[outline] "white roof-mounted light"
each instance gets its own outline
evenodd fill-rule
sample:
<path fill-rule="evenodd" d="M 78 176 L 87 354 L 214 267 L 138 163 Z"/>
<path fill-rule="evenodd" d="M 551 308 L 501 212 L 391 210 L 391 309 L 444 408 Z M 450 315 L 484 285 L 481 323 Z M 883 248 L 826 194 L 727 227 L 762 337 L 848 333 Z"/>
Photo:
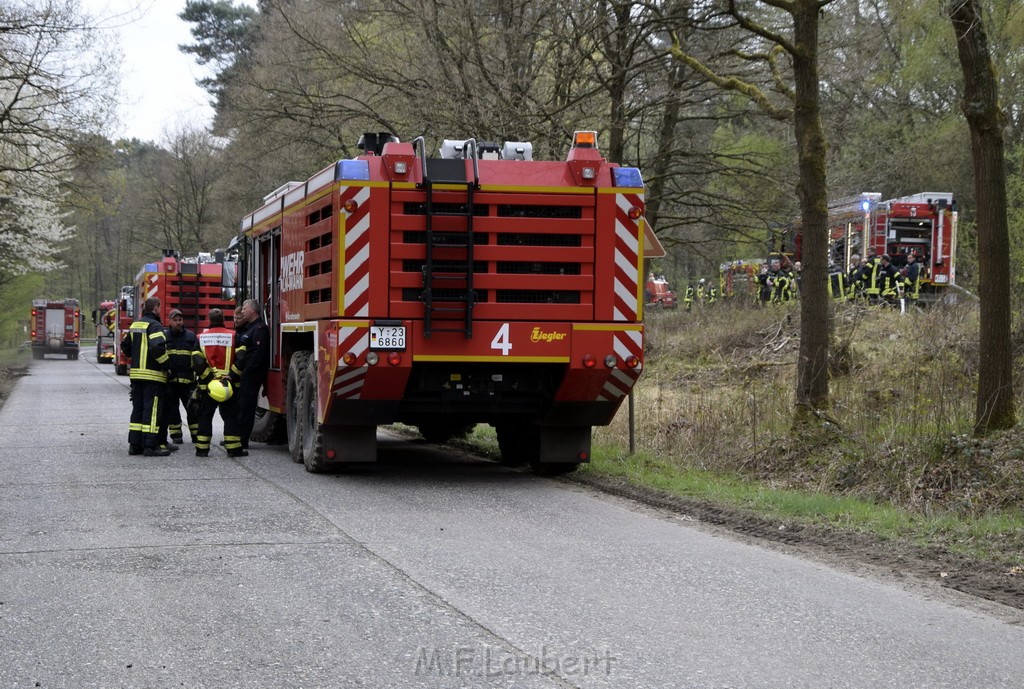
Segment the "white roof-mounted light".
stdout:
<path fill-rule="evenodd" d="M 439 151 L 441 159 L 465 159 L 466 155 L 466 140 L 455 140 L 445 139 L 440 147 Z"/>
<path fill-rule="evenodd" d="M 501 158 L 505 160 L 523 160 L 528 161 L 532 160 L 532 146 L 531 142 L 505 141 L 501 150 Z"/>

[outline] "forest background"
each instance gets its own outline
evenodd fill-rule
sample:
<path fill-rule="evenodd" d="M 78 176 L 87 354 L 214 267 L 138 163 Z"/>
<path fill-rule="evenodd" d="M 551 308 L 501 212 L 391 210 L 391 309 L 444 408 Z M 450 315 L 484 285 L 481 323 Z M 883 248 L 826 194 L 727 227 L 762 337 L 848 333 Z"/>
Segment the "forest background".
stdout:
<path fill-rule="evenodd" d="M 762 258 L 778 248 L 800 214 L 794 123 L 778 113 L 793 107 L 793 57 L 749 28 L 753 24 L 782 37 L 793 33 L 786 0 L 670 0 L 639 2 L 560 0 L 261 0 L 255 8 L 223 0 L 185 3 L 195 41 L 181 48 L 212 71 L 205 82 L 217 112 L 211 127 L 182 127 L 157 141 L 110 139 L 119 57 L 76 0 L 0 0 L 0 351 L 23 342 L 30 299 L 77 297 L 87 313 L 132 281 L 142 265 L 172 248 L 187 256 L 228 246 L 244 216 L 284 182 L 303 179 L 339 159 L 355 157 L 362 132 L 391 131 L 405 141 L 421 135 L 433 146 L 445 138 L 532 142 L 537 159 L 564 159 L 573 130 L 595 129 L 605 158 L 641 169 L 647 186 L 647 214 L 668 254 L 646 266 L 677 285 L 717 275 L 721 262 Z M 831 497 L 799 503 L 829 522 L 892 534 L 952 533 L 945 545 L 1024 567 L 1024 438 L 1019 431 L 987 441 L 969 438 L 979 363 L 979 311 L 970 299 L 959 307 L 906 318 L 839 305 L 828 314 L 835 323 L 829 362 L 834 436 L 816 436 L 808 446 L 790 432 L 801 323 L 797 307 L 757 310 L 745 302 L 687 313 L 648 313 L 647 366 L 640 388 L 640 451 L 625 463 L 625 415 L 595 434 L 594 471 L 791 517 L 796 509 L 791 488 L 818 490 Z M 956 281 L 968 294 L 979 291 L 977 214 L 970 134 L 961 107 L 964 82 L 947 0 L 825 0 L 820 3 L 817 64 L 830 200 L 877 192 L 883 200 L 921 192 L 952 193 L 960 213 Z M 978 0 L 1002 104 L 1009 229 L 1013 362 L 1020 369 L 1024 276 L 1024 0 Z M 954 523 L 917 522 L 939 513 L 970 517 Z M 881 501 L 906 511 L 897 516 L 876 507 Z M 741 477 L 709 486 L 708 475 Z M 846 498 L 869 500 L 864 511 Z"/>
<path fill-rule="evenodd" d="M 532 141 L 537 158 L 563 159 L 573 130 L 596 129 L 606 158 L 642 169 L 648 188 L 648 217 L 669 253 L 650 267 L 676 283 L 716 275 L 721 261 L 765 256 L 799 216 L 793 127 L 768 115 L 747 97 L 721 89 L 669 53 L 673 36 L 715 72 L 744 80 L 781 104 L 788 98 L 788 62 L 721 12 L 726 2 L 574 2 L 562 0 L 419 2 L 308 0 L 263 0 L 256 9 L 227 2 L 188 2 L 183 17 L 192 22 L 195 43 L 182 47 L 216 74 L 203 84 L 214 97 L 217 115 L 212 127 L 169 131 L 162 141 L 107 140 L 102 133 L 110 117 L 116 59 L 73 0 L 1 1 L 8 28 L 0 30 L 5 72 L 3 102 L 19 105 L 0 114 L 0 172 L 6 187 L 0 246 L 0 345 L 23 340 L 24 302 L 33 296 L 77 296 L 86 306 L 111 297 L 167 247 L 188 255 L 224 247 L 236 233 L 240 218 L 285 181 L 307 177 L 335 160 L 354 156 L 361 132 L 390 130 L 406 141 L 421 134 L 438 145 L 443 138 Z M 822 119 L 828 142 L 828 195 L 832 199 L 879 191 L 883 199 L 927 191 L 952 192 L 962 215 L 957 281 L 970 291 L 976 283 L 970 139 L 958 104 L 963 84 L 952 30 L 941 1 L 834 0 L 822 10 L 819 49 Z M 1018 0 L 987 0 L 982 6 L 1004 107 L 1013 276 L 1024 276 L 1024 169 L 1024 9 Z M 786 18 L 766 2 L 739 3 L 765 26 L 784 26 Z M 14 20 L 45 8 L 55 27 L 43 35 Z M 30 98 L 19 87 L 19 69 L 45 81 Z M 34 128 L 30 117 L 41 112 L 47 125 Z M 75 60 L 72 45 L 91 60 Z"/>

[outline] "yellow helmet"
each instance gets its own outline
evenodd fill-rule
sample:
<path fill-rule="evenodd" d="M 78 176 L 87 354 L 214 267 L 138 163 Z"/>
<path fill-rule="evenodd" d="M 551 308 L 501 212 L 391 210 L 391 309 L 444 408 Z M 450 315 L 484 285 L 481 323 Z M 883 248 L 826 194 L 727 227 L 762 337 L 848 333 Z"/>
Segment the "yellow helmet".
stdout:
<path fill-rule="evenodd" d="M 233 390 L 229 380 L 215 379 L 208 384 L 208 391 L 211 398 L 218 402 L 224 402 L 232 397 Z"/>

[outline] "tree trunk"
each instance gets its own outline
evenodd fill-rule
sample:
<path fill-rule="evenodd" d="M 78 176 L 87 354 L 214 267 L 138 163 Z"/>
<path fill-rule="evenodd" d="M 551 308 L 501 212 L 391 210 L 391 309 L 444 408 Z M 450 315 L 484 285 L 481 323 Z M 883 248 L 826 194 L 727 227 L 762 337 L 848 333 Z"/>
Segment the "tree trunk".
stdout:
<path fill-rule="evenodd" d="M 998 105 L 998 85 L 977 0 L 951 0 L 949 11 L 957 42 L 959 57 L 964 77 L 963 111 L 970 129 L 977 210 L 977 226 L 980 310 L 980 364 L 974 433 L 982 436 L 990 431 L 1009 428 L 1015 425 L 1015 409 L 1012 376 L 1009 243 L 1003 133 L 1004 119 Z"/>
<path fill-rule="evenodd" d="M 796 396 L 796 421 L 800 422 L 809 414 L 830 409 L 828 354 L 832 324 L 832 314 L 827 291 L 828 223 L 828 205 L 826 185 L 826 143 L 820 116 L 818 67 L 817 62 L 819 3 L 815 0 L 794 0 L 792 8 L 794 23 L 794 52 L 792 56 L 795 82 L 794 127 L 798 156 L 799 181 L 797 189 L 802 219 L 801 333 Z"/>

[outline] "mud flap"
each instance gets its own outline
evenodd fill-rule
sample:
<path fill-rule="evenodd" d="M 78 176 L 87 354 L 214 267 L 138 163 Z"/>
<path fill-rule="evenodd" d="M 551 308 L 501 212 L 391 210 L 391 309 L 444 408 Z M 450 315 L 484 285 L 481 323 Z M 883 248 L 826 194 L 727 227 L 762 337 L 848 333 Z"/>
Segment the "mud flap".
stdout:
<path fill-rule="evenodd" d="M 322 452 L 323 461 L 327 466 L 332 468 L 342 465 L 377 462 L 377 452 L 376 425 L 359 425 L 333 426 L 321 426 L 323 447 Z"/>
<path fill-rule="evenodd" d="M 591 450 L 591 426 L 571 426 L 549 427 L 540 427 L 540 451 L 536 461 L 543 464 L 550 463 L 564 464 L 568 463 L 573 464 L 589 462 Z"/>

